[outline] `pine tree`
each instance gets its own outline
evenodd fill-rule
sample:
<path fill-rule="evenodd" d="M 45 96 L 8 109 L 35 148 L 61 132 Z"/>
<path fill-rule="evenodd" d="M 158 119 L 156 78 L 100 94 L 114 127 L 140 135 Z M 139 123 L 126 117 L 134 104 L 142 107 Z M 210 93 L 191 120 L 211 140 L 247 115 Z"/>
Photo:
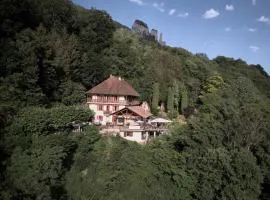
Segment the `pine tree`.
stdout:
<path fill-rule="evenodd" d="M 173 97 L 174 104 L 174 108 L 176 111 L 177 113 L 179 109 L 180 100 L 180 96 L 179 85 L 176 80 L 175 82 L 174 80 L 173 89 L 174 99 Z"/>
<path fill-rule="evenodd" d="M 188 106 L 188 93 L 187 89 L 183 83 L 180 88 L 180 105 L 181 113 L 183 113 L 185 108 L 189 107 Z"/>
<path fill-rule="evenodd" d="M 174 94 L 172 88 L 170 88 L 172 87 L 168 88 L 167 103 L 167 110 L 168 112 L 172 112 L 174 109 Z"/>
<path fill-rule="evenodd" d="M 152 111 L 155 113 L 156 112 L 158 108 L 159 96 L 159 85 L 158 83 L 154 83 L 153 88 L 152 103 L 151 108 L 152 106 Z"/>

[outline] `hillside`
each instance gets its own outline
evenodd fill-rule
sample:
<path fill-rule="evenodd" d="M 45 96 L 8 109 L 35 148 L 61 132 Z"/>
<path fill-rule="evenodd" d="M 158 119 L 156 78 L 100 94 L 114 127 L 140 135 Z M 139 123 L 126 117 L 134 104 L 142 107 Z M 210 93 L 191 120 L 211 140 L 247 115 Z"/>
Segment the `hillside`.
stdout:
<path fill-rule="evenodd" d="M 0 124 L 0 199 L 168 199 L 182 199 L 211 200 L 222 199 L 265 200 L 270 198 L 269 188 L 270 184 L 270 78 L 261 65 L 248 65 L 245 61 L 221 56 L 211 60 L 204 53 L 194 54 L 182 48 L 161 46 L 157 43 L 144 40 L 120 23 L 114 22 L 107 12 L 94 9 L 87 10 L 77 6 L 68 0 L 11 0 L 1 0 L 0 5 L 0 68 Z M 72 122 L 80 123 L 89 120 L 93 115 L 92 111 L 85 107 L 85 91 L 107 78 L 111 74 L 120 76 L 129 82 L 140 94 L 140 100 L 149 102 L 153 113 L 175 120 L 169 134 L 144 145 L 126 141 L 118 137 L 101 137 L 96 127 L 90 126 L 81 133 L 72 133 Z M 182 126 L 177 120 L 186 112 L 195 108 L 196 112 L 188 113 L 187 124 Z M 165 112 L 160 111 L 161 104 L 165 105 Z"/>

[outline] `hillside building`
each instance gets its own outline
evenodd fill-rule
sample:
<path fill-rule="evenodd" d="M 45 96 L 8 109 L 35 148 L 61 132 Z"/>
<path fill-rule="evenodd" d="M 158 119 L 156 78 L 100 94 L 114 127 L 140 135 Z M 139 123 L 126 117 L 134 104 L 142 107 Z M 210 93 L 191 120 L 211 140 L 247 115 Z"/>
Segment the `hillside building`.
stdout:
<path fill-rule="evenodd" d="M 139 143 L 145 143 L 151 139 L 156 137 L 162 134 L 166 134 L 167 130 L 167 124 L 171 122 L 165 119 L 155 118 L 152 114 L 149 105 L 145 102 L 141 104 L 138 100 L 139 95 L 137 91 L 130 86 L 125 80 L 120 77 L 113 76 L 111 75 L 110 77 L 91 89 L 87 93 L 87 104 L 90 109 L 94 111 L 95 115 L 92 123 L 100 125 L 100 133 L 105 134 L 109 134 L 118 135 L 128 140 L 135 141 Z"/>
<path fill-rule="evenodd" d="M 120 77 L 116 77 L 111 75 L 110 77 L 101 83 L 91 89 L 87 93 L 87 103 L 89 108 L 95 112 L 94 123 L 105 125 L 112 122 L 112 115 L 109 114 L 119 110 L 131 105 L 138 105 L 139 103 L 138 99 L 139 95 L 137 91 L 130 86 L 127 82 Z"/>

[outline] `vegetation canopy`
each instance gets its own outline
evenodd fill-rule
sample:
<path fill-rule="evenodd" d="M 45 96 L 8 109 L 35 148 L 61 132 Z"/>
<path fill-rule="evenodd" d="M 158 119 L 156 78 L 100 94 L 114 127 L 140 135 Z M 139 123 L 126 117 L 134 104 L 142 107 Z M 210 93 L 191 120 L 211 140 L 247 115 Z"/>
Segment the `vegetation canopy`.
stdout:
<path fill-rule="evenodd" d="M 146 41 L 117 22 L 114 22 L 107 12 L 94 9 L 85 9 L 75 5 L 70 0 L 1 0 L 0 5 L 0 142 L 0 199 L 6 200 L 13 199 L 73 199 L 120 200 L 163 199 L 203 200 L 232 199 L 243 200 L 270 199 L 270 77 L 260 65 L 249 65 L 243 60 L 219 56 L 211 60 L 204 54 L 193 54 L 185 49 L 162 46 L 154 42 Z M 84 106 L 86 91 L 106 78 L 111 74 L 122 77 L 140 93 L 140 100 L 150 103 L 153 113 L 175 120 L 168 133 L 144 145 L 126 141 L 118 137 L 101 136 L 95 126 L 90 125 L 83 128 L 82 132 L 73 132 L 73 125 L 89 121 L 94 113 Z M 186 124 L 181 124 L 177 120 L 186 117 Z"/>

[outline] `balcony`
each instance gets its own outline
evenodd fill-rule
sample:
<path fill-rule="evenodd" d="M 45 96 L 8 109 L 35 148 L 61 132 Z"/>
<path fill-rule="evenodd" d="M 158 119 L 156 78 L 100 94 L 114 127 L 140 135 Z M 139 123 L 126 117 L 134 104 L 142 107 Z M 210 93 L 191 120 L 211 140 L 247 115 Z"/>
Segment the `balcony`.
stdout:
<path fill-rule="evenodd" d="M 102 112 L 105 114 L 110 114 L 114 112 L 115 111 L 113 111 L 106 110 Z"/>
<path fill-rule="evenodd" d="M 121 100 L 105 99 L 95 99 L 87 98 L 87 103 L 99 103 L 103 104 L 101 103 L 112 104 L 121 104 L 128 105 L 129 103 L 129 101 L 125 100 Z"/>

